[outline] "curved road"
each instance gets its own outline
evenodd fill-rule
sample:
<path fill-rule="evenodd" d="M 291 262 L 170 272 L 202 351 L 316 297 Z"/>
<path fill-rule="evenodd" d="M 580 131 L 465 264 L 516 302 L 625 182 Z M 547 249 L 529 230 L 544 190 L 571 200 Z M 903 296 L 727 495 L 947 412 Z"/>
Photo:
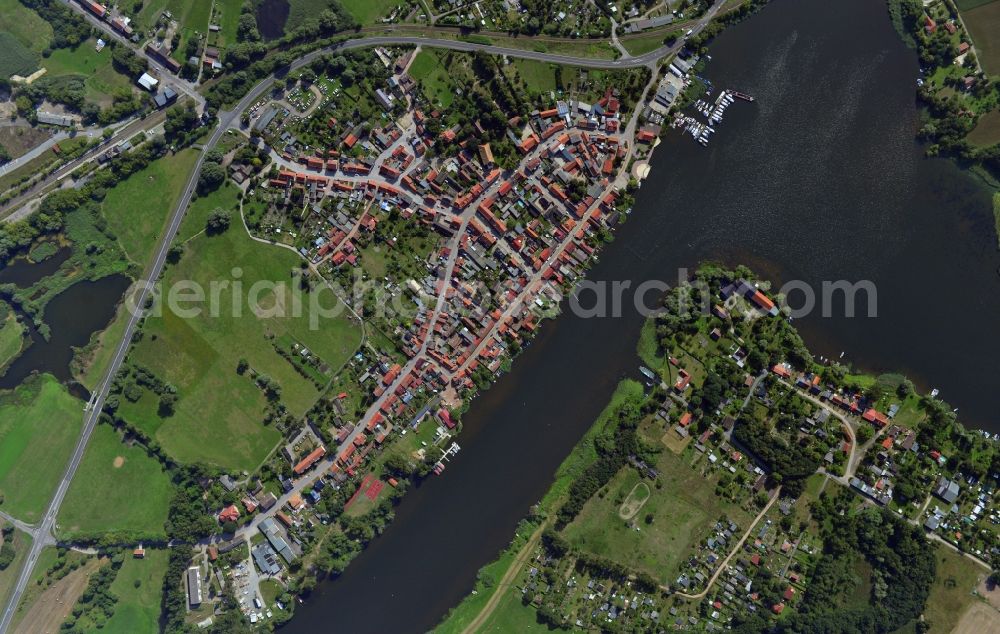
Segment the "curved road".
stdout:
<path fill-rule="evenodd" d="M 214 132 L 204 145 L 169 221 L 168 226 L 156 248 L 155 257 L 136 286 L 132 299 L 132 307 L 143 307 L 154 283 L 161 275 L 172 240 L 179 228 L 195 190 L 206 151 L 214 147 L 226 131 L 239 121 L 240 114 L 269 89 L 278 76 L 305 66 L 321 56 L 340 50 L 399 45 L 420 45 L 469 52 L 482 52 L 573 66 L 603 69 L 621 69 L 652 65 L 663 57 L 677 52 L 683 45 L 683 39 L 671 47 L 662 47 L 640 56 L 616 60 L 597 60 L 460 41 L 406 36 L 381 36 L 350 40 L 308 53 L 261 81 L 242 98 L 233 110 L 219 112 L 219 121 Z M 102 380 L 85 409 L 85 420 L 82 432 L 63 476 L 42 520 L 31 533 L 33 538 L 31 549 L 0 620 L 0 634 L 5 634 L 10 627 L 18 605 L 43 548 L 53 542 L 52 535 L 59 509 L 82 459 L 87 444 L 97 424 L 112 381 L 124 360 L 142 314 L 141 310 L 131 310 L 129 320 Z M 718 0 L 691 29 L 696 34 L 711 20 L 725 0 Z"/>

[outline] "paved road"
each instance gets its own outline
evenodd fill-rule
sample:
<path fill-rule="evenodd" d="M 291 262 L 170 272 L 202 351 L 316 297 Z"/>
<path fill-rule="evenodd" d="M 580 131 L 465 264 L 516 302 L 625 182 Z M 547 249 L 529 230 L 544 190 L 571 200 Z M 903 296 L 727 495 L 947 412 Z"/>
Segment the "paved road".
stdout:
<path fill-rule="evenodd" d="M 93 160 L 113 146 L 133 136 L 139 132 L 147 132 L 159 125 L 165 120 L 165 114 L 162 110 L 153 113 L 141 119 L 132 119 L 112 126 L 116 133 L 108 140 L 103 140 L 80 156 L 57 169 L 48 177 L 39 182 L 23 193 L 0 206 L 0 221 L 13 222 L 22 219 L 34 211 L 35 207 L 28 204 L 45 193 L 52 184 L 67 177 L 83 165 Z"/>
<path fill-rule="evenodd" d="M 69 133 L 64 131 L 60 131 L 25 154 L 0 166 L 0 177 L 15 170 L 22 165 L 37 157 L 60 141 L 69 138 Z"/>
<path fill-rule="evenodd" d="M 130 48 L 141 58 L 145 59 L 161 81 L 161 85 L 168 84 L 175 88 L 178 93 L 182 93 L 195 100 L 200 108 L 204 105 L 205 100 L 196 90 L 193 84 L 171 73 L 152 57 L 146 54 L 142 48 L 129 40 L 112 28 L 108 22 L 99 19 L 76 2 L 69 0 L 61 0 L 66 6 L 84 17 L 86 21 L 104 32 L 102 38 L 110 38 Z M 132 82 L 138 81 L 138 77 L 131 77 Z"/>
<path fill-rule="evenodd" d="M 129 320 L 109 366 L 100 385 L 93 394 L 85 413 L 84 427 L 65 472 L 51 501 L 42 522 L 34 529 L 32 546 L 0 621 L 0 634 L 8 631 L 22 595 L 44 546 L 50 543 L 59 509 L 82 459 L 87 444 L 96 426 L 113 378 L 123 362 L 142 313 L 135 309 L 130 314 Z M 199 156 L 181 197 L 172 215 L 168 229 L 160 240 L 154 260 L 137 285 L 132 302 L 132 306 L 143 306 L 150 293 L 153 283 L 160 277 L 172 239 L 178 230 L 186 209 L 194 193 L 204 156 L 203 151 Z M 231 113 L 223 118 L 205 147 L 210 149 L 218 142 L 235 115 Z"/>
<path fill-rule="evenodd" d="M 141 316 L 141 311 L 133 311 L 110 364 L 86 411 L 83 430 L 61 481 L 42 521 L 32 532 L 34 538 L 30 552 L 0 620 L 0 634 L 7 632 L 43 547 L 50 542 L 59 509 L 82 459 L 87 444 L 98 421 L 112 381 L 125 357 Z M 377 46 L 420 45 L 470 52 L 476 51 L 565 65 L 604 69 L 630 68 L 653 65 L 660 59 L 679 50 L 683 43 L 679 42 L 672 47 L 662 47 L 640 56 L 617 60 L 597 60 L 443 39 L 403 36 L 381 36 L 351 40 L 311 52 L 301 57 L 279 72 L 294 71 L 331 52 Z M 132 306 L 142 306 L 163 269 L 172 239 L 178 230 L 194 192 L 206 151 L 214 147 L 226 131 L 238 123 L 240 114 L 270 89 L 277 76 L 271 75 L 260 82 L 241 99 L 233 110 L 220 112 L 218 125 L 200 154 L 179 201 L 172 214 L 168 228 L 159 242 L 154 260 L 137 285 Z M 693 29 L 696 33 L 707 24 L 723 4 L 723 0 L 718 0 Z M 412 371 L 417 359 L 424 356 L 430 337 L 400 375 L 404 376 Z M 458 250 L 454 250 L 445 267 L 445 280 L 450 279 Z M 108 24 L 94 19 L 68 0 L 63 0 L 107 32 Z M 434 310 L 435 315 L 439 314 L 444 302 L 443 293 Z M 344 446 L 364 429 L 360 424 Z M 462 233 L 471 217 L 471 213 L 463 220 Z M 369 411 L 369 415 L 382 404 L 377 401 Z M 193 95 L 201 104 L 200 95 Z M 329 468 L 325 461 L 320 468 Z M 109 31 L 117 39 L 124 39 Z"/>

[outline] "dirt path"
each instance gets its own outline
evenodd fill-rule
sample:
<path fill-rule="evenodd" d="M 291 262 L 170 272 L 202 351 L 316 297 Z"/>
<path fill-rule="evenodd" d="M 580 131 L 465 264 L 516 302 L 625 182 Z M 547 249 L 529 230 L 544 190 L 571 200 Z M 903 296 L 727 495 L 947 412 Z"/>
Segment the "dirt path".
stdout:
<path fill-rule="evenodd" d="M 693 595 L 682 593 L 676 593 L 676 596 L 692 600 L 699 600 L 706 596 L 714 583 L 721 574 L 727 567 L 731 559 L 740 552 L 745 542 L 761 519 L 762 519 L 778 498 L 780 493 L 781 487 L 779 486 L 772 495 L 770 500 L 755 518 L 742 537 L 709 580 L 706 588 L 697 594 Z"/>
<path fill-rule="evenodd" d="M 536 547 L 544 530 L 549 524 L 545 523 L 532 534 L 496 587 L 495 591 L 479 614 L 467 627 L 462 630 L 462 634 L 471 634 L 479 629 L 493 613 L 505 595 L 505 591 L 512 585 L 515 578 Z"/>

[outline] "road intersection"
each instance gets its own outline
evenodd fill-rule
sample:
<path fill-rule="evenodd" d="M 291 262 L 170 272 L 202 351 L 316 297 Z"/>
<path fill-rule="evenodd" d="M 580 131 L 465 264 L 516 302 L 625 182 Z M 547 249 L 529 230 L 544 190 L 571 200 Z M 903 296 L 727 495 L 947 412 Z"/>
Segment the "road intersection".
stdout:
<path fill-rule="evenodd" d="M 179 200 L 170 217 L 168 226 L 157 245 L 154 258 L 134 287 L 129 304 L 134 307 L 144 306 L 155 282 L 162 274 L 171 243 L 179 228 L 195 191 L 206 152 L 214 147 L 228 130 L 239 125 L 241 114 L 267 91 L 278 77 L 307 65 L 321 56 L 338 51 L 383 46 L 415 45 L 469 52 L 481 51 L 486 53 L 573 66 L 603 69 L 621 69 L 645 66 L 654 67 L 662 59 L 679 51 L 684 41 L 659 48 L 643 55 L 615 60 L 599 60 L 453 40 L 389 35 L 349 40 L 305 54 L 286 67 L 258 82 L 232 109 L 218 112 L 218 122 L 211 136 L 204 144 Z M 62 478 L 41 522 L 27 531 L 33 538 L 31 548 L 0 620 L 0 634 L 9 630 L 21 599 L 44 547 L 53 543 L 58 512 L 84 455 L 87 444 L 98 422 L 112 383 L 125 358 L 142 316 L 142 309 L 133 309 L 102 380 L 92 396 L 84 413 L 84 427 Z M 430 340 L 427 336 L 416 354 L 399 374 L 400 380 L 412 371 L 419 360 L 424 358 Z M 690 30 L 696 34 L 707 25 L 721 7 L 725 0 L 718 0 L 711 8 Z M 458 249 L 453 249 L 444 266 L 443 280 L 450 280 L 457 260 Z M 390 385 L 382 397 L 372 404 L 363 421 L 378 411 L 387 395 L 392 393 L 397 385 Z M 473 204 L 470 212 L 463 215 L 458 235 L 464 232 L 474 213 Z M 345 449 L 364 428 L 360 423 L 340 447 Z M 438 315 L 444 306 L 446 294 L 442 292 L 437 299 L 433 315 Z M 318 468 L 329 469 L 335 455 L 320 464 Z M 300 491 L 309 479 L 304 477 L 296 484 Z M 86 16 L 106 30 L 109 25 Z M 200 105 L 205 102 L 196 92 L 193 97 Z M 634 116 L 628 130 L 634 131 Z M 291 496 L 294 491 L 285 495 L 283 499 Z M 557 252 L 566 247 L 562 243 Z M 254 527 L 261 518 L 255 518 Z"/>

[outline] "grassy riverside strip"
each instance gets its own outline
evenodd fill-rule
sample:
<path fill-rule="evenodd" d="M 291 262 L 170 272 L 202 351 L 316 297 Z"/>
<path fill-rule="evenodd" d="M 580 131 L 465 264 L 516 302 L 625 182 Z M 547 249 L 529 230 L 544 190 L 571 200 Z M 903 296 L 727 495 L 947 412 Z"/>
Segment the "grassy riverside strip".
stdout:
<path fill-rule="evenodd" d="M 519 524 L 517 534 L 510 547 L 502 552 L 495 561 L 480 570 L 474 592 L 452 609 L 435 631 L 439 634 L 455 634 L 468 631 L 469 625 L 474 622 L 495 594 L 508 588 L 499 586 L 495 583 L 504 577 L 513 566 L 522 567 L 525 561 L 519 554 L 538 543 L 528 538 L 535 532 L 549 523 L 554 513 L 566 498 L 570 487 L 585 469 L 596 462 L 598 458 L 594 445 L 597 440 L 608 432 L 615 413 L 626 403 L 637 403 L 643 399 L 643 388 L 639 382 L 624 379 L 617 387 L 608 404 L 584 436 L 556 471 L 553 483 L 544 497 L 533 509 L 532 515 Z"/>
<path fill-rule="evenodd" d="M 1000 247 L 1000 193 L 994 193 L 993 198 L 993 214 L 995 223 L 995 227 L 997 234 L 998 243 L 998 247 Z"/>
<path fill-rule="evenodd" d="M 839 385 L 837 394 L 858 394 L 871 408 L 849 416 L 852 437 L 858 435 L 859 457 L 817 469 L 797 487 L 796 462 L 772 451 L 796 427 L 810 429 L 794 420 L 824 411 L 839 417 L 830 397 L 810 398 L 800 379 L 796 388 L 781 378 L 790 355 L 802 361 L 811 358 L 785 319 L 769 316 L 743 297 L 708 316 L 677 314 L 679 291 L 668 295 L 665 314 L 645 327 L 638 346 L 645 362 L 674 386 L 678 370 L 701 364 L 707 368 L 682 389 L 673 387 L 661 407 L 661 387 L 639 396 L 638 457 L 595 488 L 582 470 L 568 488 L 560 478 L 498 559 L 482 569 L 474 591 L 449 613 L 436 631 L 464 633 L 531 628 L 645 630 L 673 623 L 700 629 L 707 622 L 729 625 L 737 632 L 821 631 L 838 623 L 872 623 L 873 631 L 946 632 L 990 607 L 981 599 L 1000 600 L 985 582 L 990 569 L 962 551 L 984 552 L 996 532 L 963 525 L 963 536 L 982 541 L 940 546 L 944 534 L 923 527 L 938 467 L 925 447 L 942 447 L 951 454 L 962 442 L 977 447 L 961 468 L 982 472 L 1000 456 L 997 446 L 963 430 L 933 399 L 912 396 L 912 388 L 901 375 L 871 375 L 806 362 L 807 371 Z M 740 518 L 739 511 L 718 507 L 720 501 L 744 498 L 744 511 L 765 502 L 764 491 L 752 492 L 752 477 L 735 490 L 727 481 L 726 467 L 740 479 L 740 465 L 766 465 L 760 478 L 794 493 L 772 497 L 752 523 Z M 716 295 L 727 279 L 754 279 L 745 268 L 739 274 L 703 266 L 692 289 Z M 894 499 L 873 505 L 865 500 L 880 495 L 871 483 L 870 466 L 878 463 L 899 465 L 885 489 L 898 491 Z M 709 512 L 685 526 L 684 497 L 689 496 Z M 595 464 L 583 441 L 564 464 Z M 892 424 L 872 425 L 868 414 L 897 406 Z M 763 421 L 771 426 L 767 445 L 745 435 Z M 906 436 L 922 438 L 917 462 L 901 444 Z M 727 372 L 736 357 L 748 362 L 744 382 Z M 728 521 L 735 546 L 713 545 Z M 646 550 L 666 560 L 650 570 L 643 569 Z M 671 512 L 660 518 L 653 500 L 665 494 Z M 732 444 L 722 432 L 725 417 L 735 425 Z M 741 355 L 727 344 L 735 333 L 743 342 Z M 712 579 L 686 586 L 694 570 Z M 715 483 L 715 491 L 698 491 L 697 479 Z M 962 508 L 977 501 L 975 489 L 963 497 Z M 648 580 L 649 572 L 667 575 L 664 581 Z M 685 544 L 675 541 L 680 533 L 695 536 Z M 883 595 L 873 589 L 885 581 L 890 591 Z M 568 506 L 573 510 L 571 520 L 561 519 Z M 587 501 L 567 505 L 582 493 Z M 720 334 L 723 321 L 734 330 Z M 690 434 L 675 434 L 684 425 Z"/>

